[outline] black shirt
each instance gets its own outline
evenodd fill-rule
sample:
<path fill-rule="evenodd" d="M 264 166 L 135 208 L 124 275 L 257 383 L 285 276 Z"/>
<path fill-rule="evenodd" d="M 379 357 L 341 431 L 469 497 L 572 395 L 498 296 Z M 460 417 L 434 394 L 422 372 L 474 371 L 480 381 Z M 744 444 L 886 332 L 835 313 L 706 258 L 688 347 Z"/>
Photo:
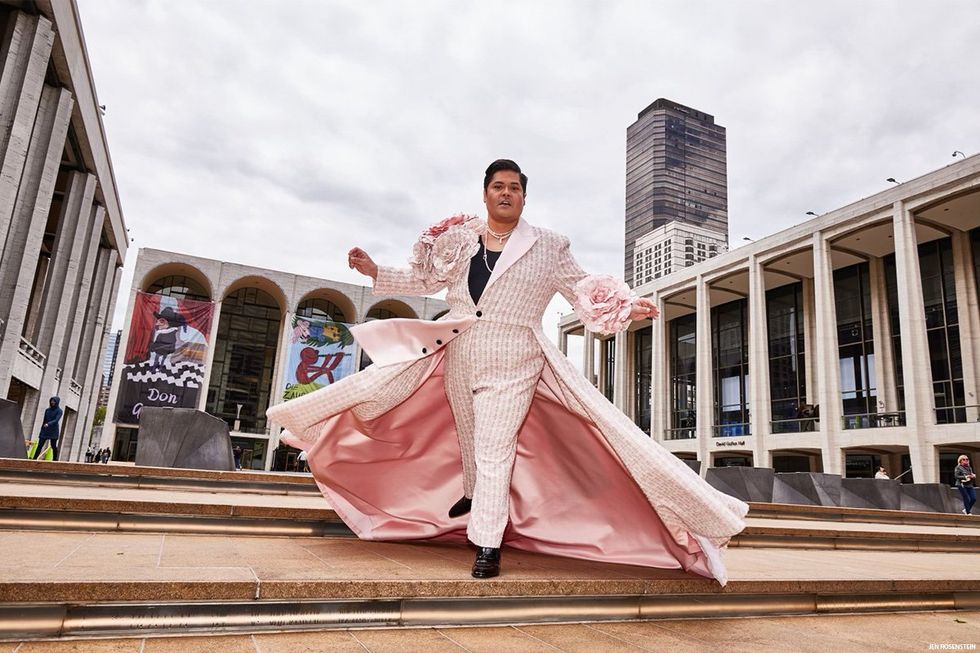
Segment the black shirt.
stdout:
<path fill-rule="evenodd" d="M 474 304 L 478 303 L 487 284 L 491 275 L 491 271 L 487 269 L 487 264 L 492 270 L 499 259 L 501 252 L 486 250 L 486 265 L 484 259 L 484 246 L 481 238 L 481 247 L 472 258 L 470 264 L 468 278 L 468 283 L 470 294 Z"/>

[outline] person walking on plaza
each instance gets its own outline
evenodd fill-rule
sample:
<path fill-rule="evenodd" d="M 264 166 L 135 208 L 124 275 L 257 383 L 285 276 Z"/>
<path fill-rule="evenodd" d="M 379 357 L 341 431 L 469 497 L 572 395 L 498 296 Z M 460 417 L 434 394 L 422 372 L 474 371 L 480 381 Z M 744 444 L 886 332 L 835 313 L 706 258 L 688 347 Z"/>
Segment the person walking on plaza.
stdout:
<path fill-rule="evenodd" d="M 349 266 L 372 278 L 374 294 L 426 296 L 447 288 L 448 314 L 436 321 L 399 319 L 377 320 L 354 326 L 351 331 L 374 364 L 320 390 L 269 408 L 268 418 L 286 428 L 283 441 L 309 451 L 309 466 L 335 512 L 362 538 L 383 540 L 426 539 L 468 540 L 477 549 L 472 576 L 485 579 L 500 574 L 500 545 L 555 555 L 662 568 L 681 568 L 727 582 L 721 550 L 744 526 L 748 505 L 714 489 L 607 400 L 542 332 L 542 316 L 556 292 L 568 299 L 588 331 L 610 334 L 625 331 L 633 320 L 656 319 L 659 312 L 653 300 L 636 297 L 624 282 L 607 275 L 587 275 L 573 258 L 568 237 L 530 224 L 523 216 L 528 179 L 515 162 L 501 158 L 487 167 L 482 184 L 487 219 L 458 214 L 426 229 L 415 244 L 407 269 L 379 266 L 364 250 L 354 247 L 348 254 Z"/>
<path fill-rule="evenodd" d="M 53 456 L 52 460 L 57 461 L 59 456 L 58 440 L 60 435 L 59 422 L 63 415 L 63 411 L 60 407 L 60 397 L 54 396 L 49 399 L 49 407 L 45 409 L 42 426 L 39 433 L 39 440 L 34 452 L 33 459 L 36 460 L 41 454 L 46 444 L 50 444 L 52 450 Z"/>
<path fill-rule="evenodd" d="M 874 478 L 880 480 L 891 480 L 884 466 L 879 466 Z"/>
<path fill-rule="evenodd" d="M 954 471 L 954 476 L 964 504 L 963 514 L 971 514 L 973 508 L 976 502 L 976 476 L 972 469 L 968 456 L 962 454 L 957 461 L 957 466 Z"/>

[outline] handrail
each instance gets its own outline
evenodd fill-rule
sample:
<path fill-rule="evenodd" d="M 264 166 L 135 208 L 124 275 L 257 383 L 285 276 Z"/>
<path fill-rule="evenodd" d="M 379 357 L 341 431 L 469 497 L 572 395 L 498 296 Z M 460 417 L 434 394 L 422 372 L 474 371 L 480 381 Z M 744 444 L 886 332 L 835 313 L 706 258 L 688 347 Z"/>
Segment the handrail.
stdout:
<path fill-rule="evenodd" d="M 936 407 L 934 411 L 937 423 L 965 423 L 971 421 L 980 421 L 980 405 L 975 404 L 973 405 L 956 405 L 952 406 Z M 972 411 L 969 415 L 967 411 Z"/>
<path fill-rule="evenodd" d="M 39 350 L 30 342 L 22 336 L 20 340 L 19 349 L 20 352 L 39 368 L 43 369 L 45 365 L 46 355 Z"/>
<path fill-rule="evenodd" d="M 665 438 L 667 440 L 671 440 L 692 439 L 696 438 L 696 427 L 679 427 L 677 428 L 669 428 L 664 430 Z"/>
<path fill-rule="evenodd" d="M 713 433 L 712 437 L 736 437 L 740 436 L 751 435 L 750 422 L 743 422 L 741 423 L 731 423 L 712 426 Z"/>
<path fill-rule="evenodd" d="M 906 426 L 906 414 L 904 410 L 901 411 L 888 411 L 869 413 L 858 413 L 842 415 L 842 425 L 845 430 L 849 430 L 871 428 L 876 428 L 899 427 Z"/>
<path fill-rule="evenodd" d="M 808 417 L 806 418 L 783 419 L 770 421 L 770 432 L 773 434 L 806 432 L 812 432 L 816 430 L 816 424 L 820 421 L 820 417 Z"/>

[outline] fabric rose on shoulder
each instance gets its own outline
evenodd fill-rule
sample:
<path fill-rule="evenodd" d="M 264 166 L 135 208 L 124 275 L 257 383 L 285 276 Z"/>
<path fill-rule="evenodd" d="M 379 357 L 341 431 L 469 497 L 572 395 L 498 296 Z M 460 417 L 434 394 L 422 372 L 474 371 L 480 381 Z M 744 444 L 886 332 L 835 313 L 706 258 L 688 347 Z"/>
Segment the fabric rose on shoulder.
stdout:
<path fill-rule="evenodd" d="M 624 330 L 629 323 L 631 311 L 636 296 L 625 282 L 610 275 L 590 275 L 580 280 L 573 288 L 575 295 L 572 306 L 587 330 L 602 334 L 611 334 Z"/>
<path fill-rule="evenodd" d="M 409 264 L 417 277 L 426 282 L 446 283 L 459 273 L 463 266 L 479 249 L 479 237 L 482 225 L 477 216 L 458 214 L 445 219 L 423 231 L 413 248 L 413 253 L 409 260 Z"/>

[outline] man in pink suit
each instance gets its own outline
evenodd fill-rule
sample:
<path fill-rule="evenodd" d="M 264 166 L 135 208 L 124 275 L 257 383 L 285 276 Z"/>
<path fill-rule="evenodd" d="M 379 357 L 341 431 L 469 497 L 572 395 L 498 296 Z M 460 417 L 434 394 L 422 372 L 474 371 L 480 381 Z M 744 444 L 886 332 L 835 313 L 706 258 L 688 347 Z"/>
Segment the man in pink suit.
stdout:
<path fill-rule="evenodd" d="M 547 360 L 534 331 L 539 330 L 543 312 L 556 289 L 574 302 L 576 285 L 586 277 L 571 257 L 567 239 L 522 222 L 528 179 L 513 160 L 497 160 L 486 170 L 483 192 L 488 217 L 477 240 L 478 247 L 449 252 L 448 257 L 460 269 L 457 277 L 440 278 L 438 273 L 426 279 L 424 257 L 415 256 L 412 271 L 380 267 L 359 247 L 349 251 L 349 266 L 372 278 L 376 292 L 425 295 L 449 285 L 450 317 L 472 314 L 477 321 L 445 347 L 445 388 L 459 439 L 463 476 L 463 497 L 450 508 L 448 515 L 451 519 L 470 513 L 466 536 L 478 549 L 471 575 L 482 579 L 499 574 L 501 540 L 508 524 L 510 487 L 520 429 L 526 418 Z M 658 309 L 651 299 L 628 297 L 628 302 L 613 303 L 614 315 L 600 316 L 622 329 L 632 320 L 658 317 Z M 508 267 L 516 278 L 519 264 L 528 268 L 517 286 L 503 284 Z"/>
<path fill-rule="evenodd" d="M 605 399 L 542 332 L 542 315 L 556 292 L 568 299 L 587 330 L 610 334 L 627 329 L 632 319 L 655 318 L 658 310 L 651 300 L 637 298 L 623 282 L 607 275 L 587 275 L 574 260 L 567 237 L 529 224 L 522 216 L 527 180 L 514 161 L 498 160 L 487 169 L 483 187 L 488 219 L 458 214 L 426 229 L 415 244 L 407 268 L 379 266 L 359 247 L 349 251 L 349 264 L 372 278 L 376 295 L 427 295 L 446 289 L 449 313 L 436 321 L 401 319 L 376 320 L 353 326 L 351 332 L 374 364 L 324 388 L 268 409 L 269 420 L 284 427 L 281 440 L 308 451 L 308 465 L 332 508 L 359 537 L 372 540 L 468 539 L 478 550 L 472 574 L 487 579 L 499 573 L 501 543 L 528 551 L 607 562 L 687 570 L 726 583 L 722 551 L 731 537 L 743 529 L 747 505 L 712 488 Z"/>

